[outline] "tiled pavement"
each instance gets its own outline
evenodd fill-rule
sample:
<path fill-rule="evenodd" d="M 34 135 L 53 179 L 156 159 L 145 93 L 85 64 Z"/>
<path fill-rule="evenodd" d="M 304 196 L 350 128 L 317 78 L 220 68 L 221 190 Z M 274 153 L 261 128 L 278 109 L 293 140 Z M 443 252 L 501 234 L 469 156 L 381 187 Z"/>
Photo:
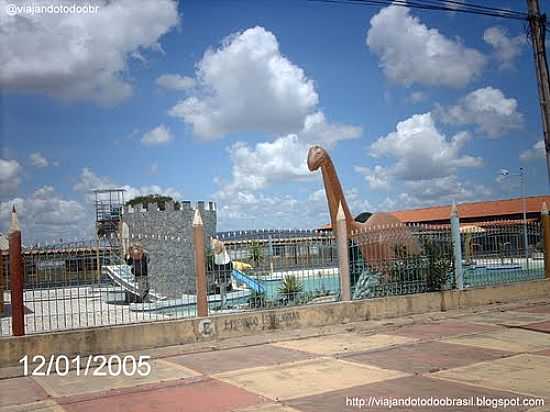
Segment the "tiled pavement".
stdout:
<path fill-rule="evenodd" d="M 305 412 L 310 411 L 359 411 L 360 402 L 381 402 L 399 398 L 476 399 L 545 399 L 547 406 L 536 409 L 528 406 L 508 407 L 510 411 L 550 411 L 550 304 L 538 304 L 512 310 L 470 314 L 457 319 L 429 320 L 401 327 L 391 327 L 368 333 L 358 330 L 236 348 L 165 357 L 153 360 L 151 374 L 146 377 L 105 377 L 77 376 L 74 370 L 66 376 L 18 377 L 0 380 L 0 411 L 171 411 Z M 435 407 L 419 406 L 395 410 L 438 410 L 459 411 L 504 409 L 473 406 Z M 363 406 L 362 410 L 384 410 L 387 406 Z"/>

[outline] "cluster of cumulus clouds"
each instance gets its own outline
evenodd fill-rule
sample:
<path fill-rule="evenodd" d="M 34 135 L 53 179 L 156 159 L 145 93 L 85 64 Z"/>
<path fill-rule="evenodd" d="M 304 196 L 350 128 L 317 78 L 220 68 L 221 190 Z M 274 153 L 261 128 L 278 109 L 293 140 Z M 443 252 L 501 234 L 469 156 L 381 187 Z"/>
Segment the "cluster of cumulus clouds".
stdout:
<path fill-rule="evenodd" d="M 331 149 L 341 142 L 360 138 L 365 133 L 360 125 L 339 123 L 323 112 L 317 84 L 299 65 L 285 56 L 275 33 L 260 25 L 230 34 L 218 44 L 208 49 L 196 63 L 194 73 L 165 73 L 155 80 L 155 86 L 179 95 L 178 101 L 166 110 L 166 116 L 183 121 L 197 139 L 207 144 L 231 136 L 254 133 L 267 138 L 254 144 L 238 140 L 226 148 L 232 166 L 229 177 L 217 177 L 215 197 L 221 206 L 220 213 L 235 226 L 264 216 L 267 207 L 282 222 L 294 223 L 326 217 L 322 188 L 311 191 L 301 201 L 290 195 L 271 193 L 268 189 L 275 185 L 309 180 L 313 177 L 306 167 L 305 158 L 309 145 L 316 143 Z M 410 90 L 410 103 L 425 102 L 430 90 L 442 88 L 465 92 L 451 105 L 434 104 L 432 110 L 414 114 L 400 121 L 386 135 L 375 137 L 366 148 L 369 163 L 353 165 L 355 172 L 363 175 L 370 189 L 388 193 L 381 205 L 371 205 L 361 200 L 356 187 L 349 188 L 348 195 L 356 210 L 425 204 L 453 199 L 459 200 L 476 199 L 490 189 L 459 179 L 459 171 L 482 167 L 485 159 L 467 152 L 469 142 L 476 138 L 499 139 L 522 127 L 524 121 L 516 99 L 493 86 L 473 87 L 492 63 L 500 70 L 512 70 L 526 43 L 522 36 L 513 36 L 500 26 L 488 27 L 482 36 L 490 51 L 486 53 L 466 46 L 461 39 L 449 36 L 425 24 L 406 7 L 389 6 L 381 9 L 370 20 L 364 43 L 387 80 Z M 46 94 L 65 101 L 88 101 L 104 106 L 116 105 L 130 98 L 134 91 L 130 65 L 164 55 L 161 39 L 181 24 L 176 1 L 115 0 L 95 0 L 101 11 L 92 18 L 83 14 L 62 14 L 43 16 L 1 16 L 0 86 L 6 90 Z M 21 163 L 0 157 L 0 221 L 14 202 L 29 213 L 28 225 L 58 225 L 63 216 L 72 216 L 62 230 L 70 230 L 89 213 L 87 206 L 78 201 L 65 199 L 50 186 L 39 188 L 26 198 L 14 197 L 24 178 Z M 91 187 L 115 185 L 113 179 L 97 175 L 85 167 L 72 189 L 83 196 Z M 174 140 L 174 133 L 162 122 L 144 133 L 140 141 L 145 145 L 166 145 Z M 156 187 L 128 188 L 130 195 L 153 191 L 178 197 L 182 194 L 174 188 Z M 542 157 L 542 143 L 538 142 L 521 154 L 521 160 L 528 161 Z M 34 152 L 28 160 L 34 168 L 56 167 L 55 163 Z M 59 215 L 45 212 L 48 207 L 59 211 Z M 305 214 L 304 201 L 314 213 Z M 6 0 L 0 0 L 0 10 L 5 10 Z M 457 130 L 450 134 L 443 132 L 449 128 Z M 145 26 L 149 30 L 134 30 Z"/>

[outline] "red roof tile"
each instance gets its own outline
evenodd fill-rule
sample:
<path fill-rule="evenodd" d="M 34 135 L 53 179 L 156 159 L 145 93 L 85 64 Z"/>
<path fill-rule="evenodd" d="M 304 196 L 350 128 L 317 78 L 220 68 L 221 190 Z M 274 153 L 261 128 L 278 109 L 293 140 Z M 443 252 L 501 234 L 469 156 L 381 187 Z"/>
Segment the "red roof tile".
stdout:
<path fill-rule="evenodd" d="M 510 215 L 518 214 L 523 212 L 523 198 L 468 203 L 464 203 L 457 205 L 460 218 L 475 218 L 504 217 Z M 449 219 L 451 209 L 450 205 L 427 208 L 415 209 L 396 211 L 390 212 L 404 222 L 422 222 L 438 220 L 445 220 Z M 527 213 L 537 213 L 541 211 L 542 204 L 545 200 L 550 206 L 550 196 L 535 196 L 526 198 Z"/>
<path fill-rule="evenodd" d="M 478 202 L 464 203 L 457 205 L 460 218 L 465 219 L 469 218 L 472 219 L 496 218 L 500 217 L 505 218 L 510 215 L 520 214 L 523 213 L 523 198 L 510 199 Z M 405 223 L 411 223 L 437 221 L 444 221 L 449 219 L 451 211 L 451 205 L 424 208 L 393 211 L 391 213 Z M 542 203 L 545 202 L 550 206 L 550 196 L 534 196 L 526 198 L 527 208 L 527 213 L 539 213 L 542 207 Z M 330 230 L 332 225 L 328 224 L 320 228 L 323 230 Z"/>

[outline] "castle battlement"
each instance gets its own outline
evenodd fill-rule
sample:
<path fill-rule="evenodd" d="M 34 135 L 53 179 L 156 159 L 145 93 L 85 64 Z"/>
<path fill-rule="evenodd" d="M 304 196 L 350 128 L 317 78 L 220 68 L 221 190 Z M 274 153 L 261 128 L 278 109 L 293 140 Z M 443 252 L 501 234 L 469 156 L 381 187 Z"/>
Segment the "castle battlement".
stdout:
<path fill-rule="evenodd" d="M 178 298 L 184 293 L 195 293 L 195 264 L 193 250 L 193 218 L 197 210 L 200 212 L 204 226 L 206 238 L 215 235 L 217 223 L 216 203 L 212 201 L 201 201 L 193 202 L 186 200 L 180 201 L 177 209 L 174 201 L 168 201 L 158 206 L 156 202 L 147 205 L 139 204 L 132 207 L 124 207 L 122 221 L 128 225 L 129 242 L 140 242 L 147 252 L 150 259 L 149 274 L 149 280 L 151 284 L 158 293 L 171 298 Z"/>
<path fill-rule="evenodd" d="M 152 213 L 159 212 L 157 213 L 170 212 L 193 212 L 197 209 L 204 213 L 211 212 L 216 212 L 216 203 L 213 201 L 198 201 L 194 202 L 186 200 L 180 202 L 177 210 L 175 202 L 171 201 L 164 202 L 164 205 L 159 208 L 156 202 L 152 202 L 146 205 L 142 204 L 137 204 L 133 206 L 124 206 L 124 214 L 141 213 Z"/>

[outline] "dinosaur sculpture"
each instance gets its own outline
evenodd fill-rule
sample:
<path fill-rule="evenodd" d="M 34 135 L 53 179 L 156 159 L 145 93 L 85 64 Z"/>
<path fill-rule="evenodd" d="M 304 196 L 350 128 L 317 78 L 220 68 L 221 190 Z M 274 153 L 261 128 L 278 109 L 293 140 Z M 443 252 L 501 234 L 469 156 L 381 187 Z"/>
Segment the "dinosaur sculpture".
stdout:
<path fill-rule="evenodd" d="M 359 244 L 362 255 L 368 266 L 375 270 L 386 273 L 387 269 L 387 262 L 395 256 L 397 250 L 405 248 L 407 254 L 420 254 L 420 248 L 418 243 L 411 234 L 408 228 L 394 215 L 387 213 L 374 213 L 363 223 L 355 221 L 348 206 L 332 160 L 326 150 L 316 145 L 309 148 L 307 161 L 308 167 L 311 172 L 321 169 L 322 176 L 330 214 L 332 227 L 336 228 L 336 219 L 339 205 L 341 204 L 345 216 L 348 238 L 354 233 L 358 232 L 364 234 Z"/>

